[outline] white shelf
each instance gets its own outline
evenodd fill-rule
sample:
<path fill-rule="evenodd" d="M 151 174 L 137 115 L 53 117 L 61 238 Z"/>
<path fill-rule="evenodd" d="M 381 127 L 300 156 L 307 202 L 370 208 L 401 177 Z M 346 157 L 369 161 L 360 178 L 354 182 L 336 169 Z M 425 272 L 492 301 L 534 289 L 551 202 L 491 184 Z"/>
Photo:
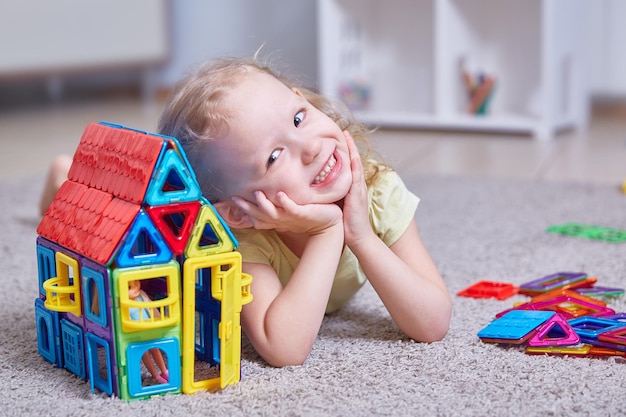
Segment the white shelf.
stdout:
<path fill-rule="evenodd" d="M 528 133 L 538 138 L 548 138 L 561 129 L 586 127 L 588 117 L 588 102 L 585 78 L 584 32 L 579 29 L 585 22 L 585 0 L 397 0 L 318 0 L 318 32 L 320 89 L 322 93 L 336 99 L 341 99 L 340 88 L 346 82 L 357 80 L 369 87 L 370 96 L 367 108 L 354 112 L 363 122 L 384 126 Z M 497 76 L 497 83 L 487 115 L 476 116 L 465 113 L 467 98 L 461 75 L 461 62 L 469 62 Z"/>
<path fill-rule="evenodd" d="M 534 117 L 517 114 L 501 114 L 497 116 L 476 116 L 463 113 L 453 114 L 449 116 L 428 113 L 406 112 L 362 111 L 353 111 L 357 119 L 369 125 L 399 128 L 414 128 L 450 130 L 482 131 L 489 132 L 508 132 L 526 134 L 542 137 L 542 133 L 538 130 L 540 126 L 540 120 Z M 553 131 L 566 130 L 575 124 L 575 120 L 564 118 L 553 123 Z M 551 132 L 545 132 L 544 137 Z"/>

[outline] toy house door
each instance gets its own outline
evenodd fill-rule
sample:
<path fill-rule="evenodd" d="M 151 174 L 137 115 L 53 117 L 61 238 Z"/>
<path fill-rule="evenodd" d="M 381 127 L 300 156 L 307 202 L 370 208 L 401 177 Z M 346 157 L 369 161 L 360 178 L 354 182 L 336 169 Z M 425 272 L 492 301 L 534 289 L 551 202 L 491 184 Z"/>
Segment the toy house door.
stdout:
<path fill-rule="evenodd" d="M 240 253 L 234 252 L 223 255 L 231 255 L 228 263 L 224 262 L 220 275 L 219 284 L 222 288 L 222 312 L 219 331 L 220 340 L 221 386 L 223 388 L 240 380 L 241 333 L 240 316 L 242 306 L 241 297 L 242 289 L 241 280 L 242 274 Z"/>

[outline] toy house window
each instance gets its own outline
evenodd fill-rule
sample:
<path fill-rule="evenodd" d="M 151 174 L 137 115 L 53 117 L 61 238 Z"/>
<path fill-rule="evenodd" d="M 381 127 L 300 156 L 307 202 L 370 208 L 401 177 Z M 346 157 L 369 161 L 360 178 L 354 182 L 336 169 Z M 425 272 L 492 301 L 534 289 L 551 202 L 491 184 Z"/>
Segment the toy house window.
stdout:
<path fill-rule="evenodd" d="M 171 230 L 172 235 L 177 237 L 181 235 L 182 230 L 186 220 L 185 213 L 175 213 L 177 212 L 165 215 L 163 217 L 164 224 L 169 228 L 170 232 Z"/>
<path fill-rule="evenodd" d="M 39 289 L 41 294 L 45 294 L 43 283 L 47 280 L 56 276 L 55 261 L 55 256 L 54 251 L 49 248 L 39 245 L 37 247 L 38 275 L 39 279 Z"/>
<path fill-rule="evenodd" d="M 212 285 L 218 285 L 220 294 L 223 292 L 222 285 L 221 274 L 216 274 L 216 278 L 212 279 L 213 274 L 212 269 L 228 270 L 229 265 L 213 265 L 209 267 L 199 268 L 195 271 L 196 281 L 196 320 L 195 324 L 196 340 L 196 350 L 197 358 L 203 361 L 213 365 L 219 364 L 220 359 L 219 327 L 221 312 L 221 303 L 212 295 Z M 201 282 L 201 287 L 197 284 Z"/>
<path fill-rule="evenodd" d="M 168 173 L 167 177 L 164 183 L 162 190 L 164 192 L 177 191 L 186 190 L 186 185 L 178 173 L 175 169 L 171 169 Z"/>
<path fill-rule="evenodd" d="M 199 274 L 196 274 L 195 283 L 195 287 L 197 292 L 198 291 L 203 292 L 203 278 L 202 273 L 197 273 Z"/>
<path fill-rule="evenodd" d="M 106 299 L 107 295 L 105 291 L 105 279 L 103 274 L 89 267 L 83 267 L 82 270 L 83 285 L 84 311 L 86 318 L 103 327 L 107 327 L 107 320 Z"/>
<path fill-rule="evenodd" d="M 205 343 L 204 320 L 204 314 L 196 310 L 195 315 L 195 350 L 198 354 L 203 355 L 205 354 Z"/>
<path fill-rule="evenodd" d="M 194 384 L 203 383 L 211 384 L 209 386 L 218 384 L 220 375 L 219 368 L 219 340 L 218 336 L 219 322 L 219 311 L 216 319 L 214 312 L 205 310 L 203 311 L 196 310 L 195 315 L 195 357 L 193 363 L 193 380 Z"/>
<path fill-rule="evenodd" d="M 180 322 L 180 315 L 179 271 L 175 263 L 146 269 L 135 269 L 116 271 L 119 275 L 118 282 L 122 327 L 124 331 L 129 332 L 172 326 Z"/>
<path fill-rule="evenodd" d="M 212 331 L 211 352 L 212 356 L 209 361 L 209 363 L 218 364 L 220 363 L 220 345 L 219 338 L 220 320 L 220 316 L 211 316 Z"/>
<path fill-rule="evenodd" d="M 206 268 L 200 268 L 196 271 L 195 275 L 196 291 L 197 296 L 203 299 L 211 298 L 211 292 L 210 288 L 211 280 L 211 268 L 210 267 Z"/>
<path fill-rule="evenodd" d="M 126 351 L 128 368 L 128 392 L 131 397 L 137 398 L 154 394 L 177 390 L 181 384 L 181 370 L 179 341 L 175 338 L 167 338 L 158 340 L 133 343 L 129 344 Z M 164 370 L 160 367 L 165 365 L 168 377 L 164 378 Z M 156 377 L 158 374 L 162 379 L 159 381 Z M 151 362 L 146 364 L 147 359 Z M 159 364 L 160 360 L 165 363 Z M 151 365 L 152 369 L 147 367 Z"/>
<path fill-rule="evenodd" d="M 52 346 L 52 340 L 53 333 L 50 332 L 51 325 L 48 323 L 45 318 L 39 318 L 37 323 L 38 327 L 37 329 L 39 337 L 39 347 L 40 351 L 49 352 Z"/>
<path fill-rule="evenodd" d="M 112 371 L 111 352 L 109 342 L 91 333 L 87 333 L 86 337 L 87 351 L 87 357 L 89 369 L 90 382 L 92 393 L 97 388 L 111 396 L 113 392 Z"/>
<path fill-rule="evenodd" d="M 42 299 L 36 299 L 35 303 L 35 307 L 37 327 L 38 349 L 39 353 L 47 360 L 53 364 L 57 364 L 57 350 L 55 328 L 55 323 L 58 323 L 58 313 L 52 312 L 44 308 Z"/>
<path fill-rule="evenodd" d="M 57 252 L 55 255 L 55 263 L 57 276 L 46 280 L 43 285 L 46 295 L 45 307 L 50 310 L 71 313 L 77 316 L 81 316 L 81 297 L 79 281 L 79 272 L 78 261 L 63 253 Z"/>
<path fill-rule="evenodd" d="M 199 247 L 202 249 L 220 244 L 220 240 L 214 230 L 211 224 L 207 223 L 204 228 L 201 237 L 199 241 Z"/>
<path fill-rule="evenodd" d="M 81 328 L 65 319 L 61 319 L 61 330 L 63 350 L 64 367 L 78 376 L 83 379 L 85 378 L 85 364 L 83 359 L 84 355 L 83 338 L 83 333 Z"/>
<path fill-rule="evenodd" d="M 156 252 L 156 246 L 150 237 L 151 237 L 146 230 L 142 230 L 138 235 L 136 240 L 131 248 L 131 253 L 134 257 L 145 256 L 152 253 Z"/>

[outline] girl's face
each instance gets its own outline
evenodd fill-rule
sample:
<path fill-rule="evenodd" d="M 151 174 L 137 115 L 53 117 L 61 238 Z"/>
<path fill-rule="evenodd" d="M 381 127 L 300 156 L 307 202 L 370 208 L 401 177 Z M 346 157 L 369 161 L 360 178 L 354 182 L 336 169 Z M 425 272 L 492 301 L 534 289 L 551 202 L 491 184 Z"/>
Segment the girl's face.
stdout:
<path fill-rule="evenodd" d="M 277 191 L 283 191 L 298 204 L 323 203 L 334 203 L 344 198 L 350 188 L 352 180 L 349 155 L 346 140 L 342 131 L 334 121 L 311 105 L 298 91 L 292 90 L 275 78 L 265 73 L 249 72 L 224 100 L 224 107 L 230 110 L 228 126 L 216 139 L 210 159 L 218 174 L 216 179 L 227 196 L 237 195 L 253 202 L 253 191 L 263 191 L 269 200 L 276 202 Z"/>

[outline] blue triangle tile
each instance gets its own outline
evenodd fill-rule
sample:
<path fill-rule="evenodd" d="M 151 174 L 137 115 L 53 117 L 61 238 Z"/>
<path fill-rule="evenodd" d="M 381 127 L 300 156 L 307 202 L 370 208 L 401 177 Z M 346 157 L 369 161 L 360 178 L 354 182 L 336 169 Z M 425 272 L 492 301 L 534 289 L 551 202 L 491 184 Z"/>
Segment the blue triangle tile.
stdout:
<path fill-rule="evenodd" d="M 187 164 L 174 149 L 168 149 L 164 154 L 157 168 L 156 168 L 146 194 L 146 202 L 149 206 L 177 203 L 188 202 L 198 200 L 201 196 L 201 191 L 194 174 Z"/>
<path fill-rule="evenodd" d="M 146 212 L 141 210 L 135 219 L 119 250 L 116 260 L 119 267 L 129 267 L 163 263 L 169 262 L 173 257 L 173 254 L 160 234 L 158 230 Z"/>

